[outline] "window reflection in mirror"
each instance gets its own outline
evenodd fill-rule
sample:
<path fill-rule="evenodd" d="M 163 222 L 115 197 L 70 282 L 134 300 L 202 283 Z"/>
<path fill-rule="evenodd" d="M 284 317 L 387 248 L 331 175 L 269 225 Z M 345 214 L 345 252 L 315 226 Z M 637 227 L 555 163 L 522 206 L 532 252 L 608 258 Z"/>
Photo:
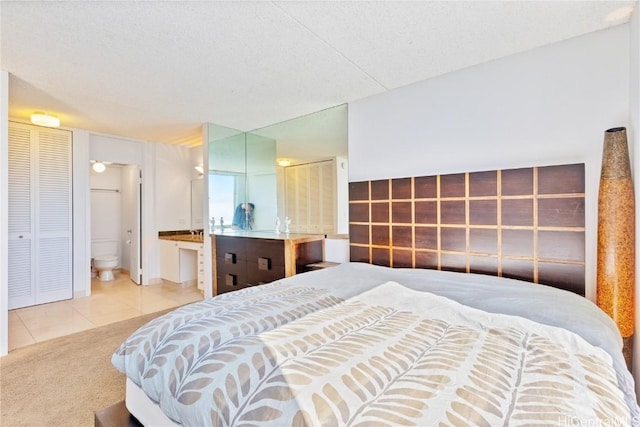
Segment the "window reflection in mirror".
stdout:
<path fill-rule="evenodd" d="M 213 124 L 208 126 L 209 152 L 209 209 L 210 223 L 215 220 L 215 230 L 220 231 L 220 218 L 224 220 L 225 229 L 232 228 L 234 213 L 243 204 L 252 203 L 250 230 L 275 231 L 277 218 L 282 225 L 282 232 L 287 217 L 290 221 L 290 232 L 295 233 L 334 234 L 346 234 L 348 229 L 347 112 L 345 104 L 245 133 Z M 281 159 L 289 162 L 288 166 L 277 166 Z M 248 229 L 248 226 L 237 226 L 233 228 Z"/>
<path fill-rule="evenodd" d="M 239 200 L 244 198 L 245 179 L 245 174 L 230 173 L 219 171 L 209 173 L 209 190 L 210 194 L 209 201 L 210 230 L 219 229 L 223 226 L 231 229 L 234 216 L 235 210 Z"/>
<path fill-rule="evenodd" d="M 222 227 L 231 228 L 235 207 L 239 200 L 244 199 L 246 183 L 246 162 L 245 133 L 237 130 L 213 124 L 209 124 L 208 129 L 208 177 L 209 199 L 208 211 L 210 232 L 214 232 Z"/>

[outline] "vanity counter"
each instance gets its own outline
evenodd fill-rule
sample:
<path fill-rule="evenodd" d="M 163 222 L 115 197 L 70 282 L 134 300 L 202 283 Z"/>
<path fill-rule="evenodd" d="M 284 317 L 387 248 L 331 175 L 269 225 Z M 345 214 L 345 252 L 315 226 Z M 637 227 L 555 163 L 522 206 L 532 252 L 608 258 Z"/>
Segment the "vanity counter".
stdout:
<path fill-rule="evenodd" d="M 221 232 L 218 230 L 212 235 L 217 236 L 223 236 L 243 238 L 268 239 L 274 240 L 293 241 L 298 242 L 317 241 L 324 240 L 325 236 L 324 234 L 293 233 L 277 233 L 269 231 L 236 230 L 231 229 Z"/>
<path fill-rule="evenodd" d="M 177 235 L 173 235 L 159 236 L 159 239 L 164 240 L 179 241 L 186 242 L 203 243 L 205 238 L 201 235 L 181 234 Z"/>

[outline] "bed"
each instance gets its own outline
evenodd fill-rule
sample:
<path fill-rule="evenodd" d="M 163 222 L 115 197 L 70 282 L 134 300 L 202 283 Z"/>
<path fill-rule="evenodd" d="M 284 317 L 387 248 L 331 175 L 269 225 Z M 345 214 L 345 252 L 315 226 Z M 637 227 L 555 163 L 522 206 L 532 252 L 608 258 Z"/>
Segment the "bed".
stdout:
<path fill-rule="evenodd" d="M 615 323 L 584 296 L 584 165 L 471 174 L 352 183 L 350 191 L 351 262 L 228 293 L 177 309 L 142 326 L 115 351 L 111 362 L 127 376 L 126 404 L 129 411 L 145 425 L 451 425 L 633 425 L 640 419 L 633 382 L 621 351 L 623 343 Z M 515 235 L 526 242 L 531 235 L 531 249 L 513 244 Z M 514 189 L 524 184 L 527 193 Z M 523 214 L 529 220 L 514 219 Z"/>

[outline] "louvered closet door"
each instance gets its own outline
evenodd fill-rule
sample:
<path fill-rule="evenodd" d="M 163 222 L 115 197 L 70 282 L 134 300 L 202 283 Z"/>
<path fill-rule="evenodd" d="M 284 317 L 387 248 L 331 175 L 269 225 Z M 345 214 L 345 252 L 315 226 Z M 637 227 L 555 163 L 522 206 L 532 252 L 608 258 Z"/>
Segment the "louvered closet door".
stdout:
<path fill-rule="evenodd" d="M 320 188 L 318 192 L 320 199 L 319 203 L 321 215 L 320 218 L 320 233 L 327 234 L 332 234 L 336 233 L 337 229 L 336 223 L 337 211 L 336 201 L 337 197 L 336 182 L 336 162 L 333 160 L 320 163 Z"/>
<path fill-rule="evenodd" d="M 296 183 L 297 200 L 296 215 L 292 220 L 292 225 L 291 232 L 304 232 L 307 230 L 309 221 L 309 170 L 307 165 L 295 166 L 297 170 Z"/>
<path fill-rule="evenodd" d="M 72 298 L 72 224 L 71 209 L 72 197 L 71 174 L 71 132 L 45 129 L 37 132 L 37 165 L 36 172 L 38 185 L 36 191 L 37 208 L 36 223 L 37 236 L 36 255 L 38 261 L 36 267 L 36 304 L 44 303 Z"/>
<path fill-rule="evenodd" d="M 298 194 L 296 190 L 297 186 L 297 175 L 298 167 L 287 167 L 285 170 L 285 204 L 286 202 L 285 216 L 282 220 L 282 230 L 284 231 L 286 217 L 292 219 L 292 226 L 298 223 L 298 206 L 299 202 L 298 198 Z M 295 232 L 296 228 L 289 227 L 291 232 Z"/>
<path fill-rule="evenodd" d="M 308 197 L 308 220 L 306 232 L 317 234 L 322 232 L 321 222 L 322 214 L 320 199 L 321 201 L 321 190 L 322 186 L 320 164 L 318 163 L 313 163 L 308 165 L 307 164 L 309 190 L 307 195 Z"/>
<path fill-rule="evenodd" d="M 35 304 L 35 284 L 32 267 L 33 249 L 33 222 L 32 211 L 34 206 L 32 189 L 31 162 L 32 143 L 31 130 L 26 126 L 15 126 L 11 124 L 8 130 L 8 260 L 8 308 L 12 309 Z"/>
<path fill-rule="evenodd" d="M 9 225 L 8 271 L 9 281 L 9 308 L 11 309 L 72 298 L 72 286 L 71 169 L 71 133 L 67 131 L 41 128 L 23 124 L 9 123 Z"/>

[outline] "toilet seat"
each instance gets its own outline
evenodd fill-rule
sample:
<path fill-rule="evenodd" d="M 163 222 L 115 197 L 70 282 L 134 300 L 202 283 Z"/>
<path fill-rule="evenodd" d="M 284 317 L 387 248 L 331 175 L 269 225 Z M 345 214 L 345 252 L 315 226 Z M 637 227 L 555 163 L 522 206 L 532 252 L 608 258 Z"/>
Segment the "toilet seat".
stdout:
<path fill-rule="evenodd" d="M 116 256 L 112 256 L 107 255 L 103 256 L 98 256 L 94 258 L 94 261 L 105 262 L 110 262 L 117 261 L 118 257 Z"/>
<path fill-rule="evenodd" d="M 98 270 L 98 276 L 101 281 L 109 281 L 114 279 L 113 271 L 112 270 L 118 266 L 119 260 L 118 256 L 114 255 L 107 255 L 101 256 L 94 257 L 93 264 L 96 270 Z"/>

